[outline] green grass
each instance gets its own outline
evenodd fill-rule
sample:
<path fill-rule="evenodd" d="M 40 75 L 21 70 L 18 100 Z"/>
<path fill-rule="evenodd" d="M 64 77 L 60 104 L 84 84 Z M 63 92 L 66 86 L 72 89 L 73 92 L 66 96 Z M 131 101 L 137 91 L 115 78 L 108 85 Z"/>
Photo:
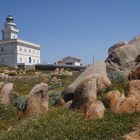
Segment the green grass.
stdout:
<path fill-rule="evenodd" d="M 59 75 L 54 75 L 51 77 L 58 77 L 56 78 L 61 79 L 61 81 L 62 85 L 60 86 L 53 87 L 55 88 L 53 90 L 57 91 L 61 91 L 65 89 L 63 88 L 65 88 L 73 82 L 76 78 L 77 77 L 82 73 L 80 72 L 73 72 L 73 76 Z"/>
<path fill-rule="evenodd" d="M 0 122 L 5 121 L 3 125 L 8 123 L 5 122 L 7 122 L 11 123 L 5 129 L 1 129 L 0 134 L 0 139 L 3 140 L 40 140 L 47 140 L 45 139 L 52 140 L 112 140 L 110 139 L 118 140 L 122 139 L 122 136 L 127 133 L 131 131 L 134 126 L 139 122 L 140 122 L 140 114 L 136 113 L 137 114 L 130 114 L 132 115 L 127 114 L 119 115 L 113 114 L 109 111 L 106 111 L 105 117 L 103 119 L 91 120 L 86 120 L 83 115 L 82 113 L 76 113 L 72 111 L 62 108 L 50 108 L 49 112 L 46 114 L 18 119 L 18 117 L 15 118 L 15 121 L 12 122 L 13 118 L 15 117 L 15 113 L 14 113 L 8 116 L 10 117 L 3 118 Z M 11 130 L 7 131 L 7 130 L 11 125 Z M 0 117 L 2 115 L 1 111 L 0 113 Z M 8 111 L 4 111 L 5 113 Z"/>
<path fill-rule="evenodd" d="M 7 130 L 11 125 L 12 124 L 16 123 L 19 117 L 17 112 L 16 108 L 12 107 L 5 107 L 2 105 L 0 105 L 0 131 L 5 130 Z"/>
<path fill-rule="evenodd" d="M 15 92 L 19 93 L 19 95 L 25 95 L 29 94 L 30 91 L 35 85 L 40 83 L 41 82 L 47 83 L 49 86 L 53 84 L 50 82 L 52 77 L 56 76 L 59 80 L 60 78 L 62 82 L 62 85 L 61 86 L 57 85 L 59 86 L 54 86 L 52 90 L 49 91 L 49 93 L 54 93 L 62 91 L 65 87 L 72 83 L 75 79 L 80 73 L 81 72 L 74 72 L 73 76 L 56 75 L 50 76 L 50 72 L 45 72 L 46 76 L 48 75 L 48 79 L 44 77 L 40 77 L 34 76 L 33 71 L 31 71 L 32 74 L 30 75 L 20 76 L 20 78 L 18 77 L 13 78 L 9 79 L 0 79 L 0 81 L 4 81 L 6 83 L 10 82 L 14 83 L 14 88 Z M 30 72 L 30 71 L 28 72 L 29 74 Z"/>
<path fill-rule="evenodd" d="M 83 113 L 75 112 L 69 110 L 61 107 L 57 108 L 52 107 L 56 99 L 60 96 L 59 92 L 69 85 L 80 73 L 74 73 L 74 76 L 67 76 L 57 75 L 57 78 L 60 78 L 62 82 L 62 87 L 56 87 L 50 91 L 49 106 L 49 112 L 45 114 L 42 114 L 34 116 L 23 116 L 16 111 L 16 108 L 12 107 L 5 107 L 0 104 L 0 140 L 121 140 L 123 135 L 129 132 L 131 132 L 133 127 L 140 123 L 140 113 L 128 114 L 113 114 L 108 108 L 106 111 L 105 115 L 102 119 L 92 120 L 88 120 L 84 117 Z M 29 78 L 21 78 L 13 79 L 10 81 L 4 81 L 7 82 L 13 82 L 15 91 L 18 92 L 18 96 L 24 95 L 28 94 L 32 87 L 36 84 L 42 82 L 46 82 L 50 85 L 49 81 L 44 81 L 44 79 L 36 78 Z M 127 88 L 127 84 L 123 81 L 124 82 L 117 82 L 103 92 L 98 95 L 98 99 L 102 100 L 107 108 L 109 102 L 105 98 L 105 93 L 111 90 L 116 89 L 122 92 L 125 92 Z"/>

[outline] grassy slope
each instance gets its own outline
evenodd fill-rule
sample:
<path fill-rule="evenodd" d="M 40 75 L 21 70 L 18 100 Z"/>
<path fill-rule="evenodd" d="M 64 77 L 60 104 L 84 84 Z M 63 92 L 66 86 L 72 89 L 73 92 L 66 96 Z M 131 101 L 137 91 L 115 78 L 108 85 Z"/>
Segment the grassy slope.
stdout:
<path fill-rule="evenodd" d="M 113 139 L 118 140 L 122 139 L 121 136 L 128 132 L 130 132 L 135 125 L 139 122 L 140 122 L 140 114 L 135 114 L 129 115 L 125 114 L 121 115 L 112 114 L 110 111 L 106 111 L 105 118 L 92 121 L 94 120 L 86 120 L 83 115 L 82 113 L 76 113 L 63 108 L 50 108 L 49 113 L 25 118 L 19 118 L 15 111 L 11 109 L 7 110 L 2 110 L 2 106 L 1 108 L 0 117 L 1 117 L 0 124 L 0 139 L 3 140 L 39 140 L 37 139 L 43 140 L 47 139 L 52 140 L 72 140 L 70 139 L 77 140 L 109 140 Z M 12 112 L 8 114 L 7 115 L 8 112 Z"/>
<path fill-rule="evenodd" d="M 103 119 L 93 120 L 86 120 L 83 115 L 82 113 L 76 113 L 66 109 L 62 108 L 56 108 L 50 107 L 49 111 L 47 114 L 37 115 L 39 116 L 25 117 L 21 116 L 17 113 L 15 108 L 11 107 L 9 108 L 5 108 L 2 106 L 0 106 L 0 140 L 43 140 L 47 139 L 52 140 L 80 140 L 112 140 L 110 139 L 118 140 L 122 139 L 122 136 L 127 133 L 130 132 L 135 125 L 140 122 L 140 113 L 133 114 L 129 114 L 117 115 L 112 113 L 108 110 L 107 110 L 104 118 Z M 29 93 L 30 90 L 33 86 L 41 81 L 42 83 L 42 79 L 32 79 L 30 80 L 16 80 L 14 81 L 15 85 L 15 89 L 20 95 L 24 95 Z M 63 86 L 61 87 L 57 87 L 51 92 L 56 92 L 60 90 L 61 90 L 72 82 L 78 74 L 76 74 L 72 77 L 62 77 L 64 76 L 57 77 L 62 79 Z M 122 89 L 122 87 L 118 87 L 117 85 L 117 89 Z"/>
<path fill-rule="evenodd" d="M 53 75 L 51 76 L 49 71 L 48 73 L 47 71 L 42 73 L 46 74 L 46 77 L 39 77 L 35 76 L 34 72 L 29 72 L 25 74 L 27 75 L 23 76 L 19 76 L 22 78 L 15 77 L 17 78 L 7 79 L 9 80 L 0 79 L 0 81 L 4 81 L 5 83 L 10 82 L 14 83 L 14 88 L 15 92 L 16 92 L 20 95 L 25 95 L 29 94 L 30 90 L 37 84 L 41 82 L 47 83 L 49 86 L 53 84 L 49 82 L 52 77 L 57 77 L 59 80 L 59 77 L 62 81 L 62 86 L 57 86 L 53 88 L 53 89 L 48 92 L 50 93 L 54 93 L 60 91 L 61 91 L 67 86 L 74 81 L 76 77 L 81 73 L 77 72 L 74 72 L 73 76 L 69 76 L 57 75 Z"/>

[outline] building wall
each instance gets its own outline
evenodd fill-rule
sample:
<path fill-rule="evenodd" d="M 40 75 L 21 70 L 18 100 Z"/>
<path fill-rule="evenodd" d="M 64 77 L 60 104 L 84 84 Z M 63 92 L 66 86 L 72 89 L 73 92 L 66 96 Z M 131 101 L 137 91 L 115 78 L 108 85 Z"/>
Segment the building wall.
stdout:
<path fill-rule="evenodd" d="M 11 39 L 16 39 L 17 38 L 17 34 L 11 32 L 10 37 L 11 35 Z"/>
<path fill-rule="evenodd" d="M 78 61 L 75 59 L 71 57 L 65 57 L 67 58 L 63 59 L 64 64 L 69 65 L 80 66 L 80 61 Z"/>
<path fill-rule="evenodd" d="M 4 33 L 2 38 L 4 39 L 2 40 L 15 39 L 17 38 L 17 34 L 10 32 L 6 32 L 8 33 Z"/>
<path fill-rule="evenodd" d="M 11 44 L 3 43 L 5 44 L 0 44 L 0 64 L 3 65 L 7 65 L 12 66 L 16 65 L 17 60 L 16 55 L 16 44 L 14 43 L 9 43 Z"/>
<path fill-rule="evenodd" d="M 16 66 L 16 65 L 20 63 L 24 64 L 23 63 L 27 65 L 39 64 L 40 62 L 40 50 L 38 49 L 32 48 L 28 46 L 19 45 L 18 46 L 16 42 L 12 42 L 14 43 L 1 43 L 0 46 L 0 65 Z M 30 62 L 29 60 L 30 58 Z"/>
<path fill-rule="evenodd" d="M 80 62 L 75 62 L 75 66 L 80 66 L 81 65 Z"/>
<path fill-rule="evenodd" d="M 27 65 L 37 64 L 40 63 L 40 50 L 39 49 L 28 47 L 30 46 L 17 45 L 17 61 L 18 65 L 20 63 L 25 63 Z"/>

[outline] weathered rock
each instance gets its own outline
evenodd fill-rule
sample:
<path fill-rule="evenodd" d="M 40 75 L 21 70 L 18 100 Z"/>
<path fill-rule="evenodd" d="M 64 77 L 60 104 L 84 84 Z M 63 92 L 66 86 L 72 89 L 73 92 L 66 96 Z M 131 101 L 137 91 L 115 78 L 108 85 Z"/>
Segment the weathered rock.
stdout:
<path fill-rule="evenodd" d="M 106 69 L 106 64 L 103 62 L 99 62 L 99 63 L 89 66 L 76 80 L 63 91 L 61 97 L 59 99 L 59 103 L 64 102 L 66 102 L 70 100 L 73 100 L 71 107 L 71 108 L 75 110 L 76 109 L 83 109 L 86 104 L 87 103 L 92 101 L 97 98 L 96 97 L 97 92 L 101 91 L 102 90 L 111 85 L 111 83 L 107 76 Z"/>
<path fill-rule="evenodd" d="M 51 80 L 51 82 L 56 83 L 58 82 L 58 79 L 55 75 Z"/>
<path fill-rule="evenodd" d="M 8 75 L 4 73 L 0 73 L 0 78 L 3 79 L 8 79 L 9 76 Z"/>
<path fill-rule="evenodd" d="M 133 95 L 131 95 L 127 97 L 122 93 L 122 94 L 118 91 L 112 91 L 108 93 L 107 92 L 107 97 L 110 101 L 110 107 L 112 112 L 117 113 L 130 113 L 139 112 L 140 110 L 140 100 L 139 100 Z"/>
<path fill-rule="evenodd" d="M 40 73 L 40 75 L 36 77 L 39 77 L 41 80 L 46 81 L 48 80 L 48 75 L 45 73 Z"/>
<path fill-rule="evenodd" d="M 65 72 L 64 68 L 61 68 L 60 71 L 61 75 L 62 74 Z"/>
<path fill-rule="evenodd" d="M 6 84 L 5 84 L 1 90 L 1 94 L 0 103 L 4 105 L 8 106 L 12 104 L 12 100 L 13 88 L 13 83 L 8 83 Z"/>
<path fill-rule="evenodd" d="M 40 83 L 40 84 L 35 85 L 31 91 L 30 91 L 27 101 L 26 113 L 28 114 L 39 113 L 47 112 L 48 110 L 48 95 L 47 93 L 48 89 L 48 85 L 44 83 Z"/>
<path fill-rule="evenodd" d="M 56 68 L 53 73 L 55 74 L 59 74 L 59 68 Z"/>
<path fill-rule="evenodd" d="M 88 119 L 93 119 L 102 118 L 104 115 L 105 108 L 102 102 L 97 100 L 93 101 L 91 104 L 90 102 L 86 105 L 85 110 L 85 117 L 90 118 Z"/>
<path fill-rule="evenodd" d="M 96 99 L 97 90 L 96 83 L 96 77 L 93 77 L 92 74 L 90 78 L 90 76 L 87 76 L 87 79 L 86 79 L 79 84 L 74 93 L 74 98 L 72 103 L 70 107 L 71 108 L 75 110 L 75 109 L 79 109 L 84 110 L 85 106 L 88 102 L 91 102 Z"/>
<path fill-rule="evenodd" d="M 5 84 L 4 82 L 0 82 L 0 101 L 2 97 L 2 95 L 1 91 Z"/>
<path fill-rule="evenodd" d="M 68 76 L 72 76 L 73 74 L 73 72 L 66 71 L 63 75 Z"/>
<path fill-rule="evenodd" d="M 68 101 L 65 105 L 64 103 L 64 108 L 68 108 L 66 109 L 70 108 L 71 104 L 72 104 L 72 100 Z"/>
<path fill-rule="evenodd" d="M 140 80 L 133 80 L 129 82 L 128 87 L 128 95 L 133 95 L 138 99 L 140 100 Z"/>
<path fill-rule="evenodd" d="M 40 77 L 41 73 L 42 72 L 35 72 L 35 75 L 39 77 Z"/>
<path fill-rule="evenodd" d="M 111 91 L 107 93 L 107 99 L 109 100 L 109 104 L 111 111 L 115 113 L 119 113 L 119 107 L 118 109 L 119 104 L 124 98 L 125 97 L 120 95 L 122 94 L 118 91 Z"/>
<path fill-rule="evenodd" d="M 107 66 L 124 72 L 127 76 L 129 72 L 133 70 L 137 67 L 140 66 L 139 62 L 140 62 L 138 58 L 140 58 L 139 55 L 140 57 L 140 36 L 137 36 L 134 38 L 129 42 L 124 42 L 118 43 L 113 46 L 110 48 L 109 48 L 108 52 L 108 56 L 106 60 Z"/>
<path fill-rule="evenodd" d="M 133 129 L 135 130 L 129 133 L 124 136 L 123 135 L 124 140 L 140 140 L 140 125 L 139 125 Z"/>
<path fill-rule="evenodd" d="M 60 98 L 57 100 L 56 101 L 54 104 L 56 106 L 64 106 L 66 103 L 63 98 Z M 71 101 L 70 99 L 68 102 Z M 72 99 L 73 99 L 73 98 L 72 97 Z"/>
<path fill-rule="evenodd" d="M 131 80 L 140 79 L 140 67 L 137 67 L 136 70 L 131 71 L 128 75 L 128 79 Z"/>
<path fill-rule="evenodd" d="M 1 97 L 1 91 L 5 84 L 4 82 L 0 82 L 0 99 Z"/>

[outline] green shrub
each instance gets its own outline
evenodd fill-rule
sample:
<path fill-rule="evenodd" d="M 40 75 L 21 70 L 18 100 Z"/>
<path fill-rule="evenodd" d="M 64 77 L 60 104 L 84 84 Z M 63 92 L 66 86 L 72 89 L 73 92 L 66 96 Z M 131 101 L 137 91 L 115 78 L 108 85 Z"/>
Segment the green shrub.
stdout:
<path fill-rule="evenodd" d="M 61 93 L 51 93 L 53 94 L 49 95 L 49 106 L 54 106 L 55 103 L 58 98 L 60 97 Z"/>
<path fill-rule="evenodd" d="M 123 135 L 131 131 L 132 131 L 132 129 L 136 124 L 140 122 L 140 114 L 136 113 L 137 114 L 114 114 L 107 110 L 104 118 L 95 120 L 86 120 L 83 115 L 82 113 L 78 113 L 62 108 L 51 108 L 49 112 L 46 114 L 39 115 L 21 120 L 19 121 L 15 124 L 13 124 L 13 128 L 10 131 L 4 130 L 0 132 L 0 139 L 5 140 L 36 140 L 41 139 L 39 140 L 44 140 L 48 139 L 49 140 L 112 140 L 110 139 L 117 140 L 121 140 Z"/>
<path fill-rule="evenodd" d="M 16 107 L 18 111 L 24 111 L 26 109 L 27 101 L 27 97 L 25 96 L 20 96 L 16 98 L 15 97 L 14 104 L 15 108 Z"/>
<path fill-rule="evenodd" d="M 10 76 L 16 76 L 17 75 L 16 72 L 11 72 L 7 74 Z"/>
<path fill-rule="evenodd" d="M 107 74 L 112 83 L 121 83 L 119 82 L 123 83 L 128 81 L 128 78 L 126 76 L 125 77 L 123 73 L 110 68 L 107 69 Z"/>
<path fill-rule="evenodd" d="M 123 73 L 110 68 L 107 69 L 107 74 L 109 78 L 112 83 L 112 85 L 111 86 L 107 88 L 105 92 L 107 92 L 113 90 L 117 90 L 121 92 L 121 93 L 125 93 L 126 94 L 128 90 L 128 82 L 129 82 L 127 77 L 126 76 L 125 77 Z"/>

